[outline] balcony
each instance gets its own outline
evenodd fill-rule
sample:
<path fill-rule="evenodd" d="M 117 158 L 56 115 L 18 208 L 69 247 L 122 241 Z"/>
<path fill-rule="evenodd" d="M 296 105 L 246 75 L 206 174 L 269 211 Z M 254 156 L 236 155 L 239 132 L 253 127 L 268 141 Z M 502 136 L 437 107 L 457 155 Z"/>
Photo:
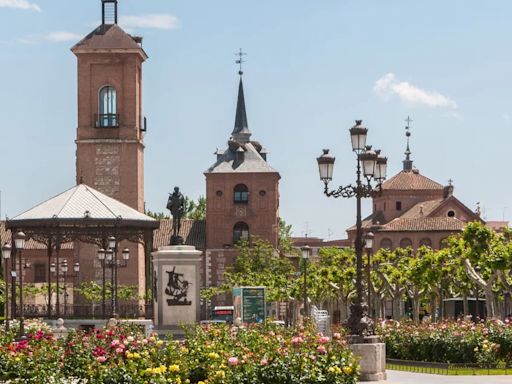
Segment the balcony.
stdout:
<path fill-rule="evenodd" d="M 96 128 L 118 128 L 119 126 L 119 114 L 96 114 L 95 117 L 95 124 Z"/>

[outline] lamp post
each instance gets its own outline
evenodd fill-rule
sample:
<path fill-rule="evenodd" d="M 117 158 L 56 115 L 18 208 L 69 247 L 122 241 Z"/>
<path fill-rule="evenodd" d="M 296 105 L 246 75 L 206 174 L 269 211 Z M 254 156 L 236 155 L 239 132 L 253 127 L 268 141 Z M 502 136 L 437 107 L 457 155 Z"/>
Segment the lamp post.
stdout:
<path fill-rule="evenodd" d="M 356 198 L 356 237 L 355 242 L 356 264 L 356 300 L 350 307 L 350 315 L 348 321 L 348 325 L 351 335 L 358 336 L 370 335 L 374 334 L 373 321 L 368 317 L 367 306 L 364 302 L 363 281 L 363 237 L 361 211 L 361 199 L 373 196 L 380 192 L 380 188 L 386 177 L 387 169 L 387 158 L 380 156 L 380 151 L 374 151 L 366 143 L 368 129 L 363 126 L 361 120 L 357 120 L 355 125 L 349 130 L 351 138 L 352 149 L 356 156 L 356 185 L 340 186 L 337 190 L 329 191 L 328 185 L 332 178 L 335 158 L 329 154 L 329 150 L 325 149 L 322 155 L 316 159 L 319 167 L 320 179 L 325 183 L 324 194 L 328 197 Z M 372 187 L 372 178 L 376 185 Z M 366 182 L 363 184 L 363 176 Z"/>
<path fill-rule="evenodd" d="M 59 281 L 61 276 L 63 277 L 64 287 L 64 317 L 66 317 L 67 307 L 67 300 L 68 296 L 67 291 L 67 281 L 68 277 L 77 278 L 80 270 L 80 265 L 77 261 L 73 266 L 74 274 L 68 275 L 69 268 L 68 267 L 68 263 L 66 259 L 65 259 L 59 264 L 52 263 L 50 267 L 51 272 L 56 275 L 56 280 Z M 60 313 L 60 308 L 57 308 L 57 313 Z M 57 296 L 61 293 L 57 292 Z"/>
<path fill-rule="evenodd" d="M 303 293 L 304 317 L 305 318 L 309 316 L 307 294 L 307 265 L 311 252 L 311 248 L 307 245 L 305 245 L 305 246 L 301 248 L 302 257 L 304 266 L 304 272 Z"/>
<path fill-rule="evenodd" d="M 11 255 L 12 247 L 7 243 L 6 242 L 2 248 L 2 257 L 4 261 L 5 265 L 5 273 L 4 271 L 5 277 L 5 305 L 4 303 L 5 311 L 5 327 L 6 333 L 9 329 L 9 325 L 8 296 L 8 268 L 7 261 L 10 259 Z"/>
<path fill-rule="evenodd" d="M 22 231 L 15 233 L 14 239 L 16 250 L 19 251 L 19 271 L 20 301 L 19 319 L 20 323 L 19 337 L 21 338 L 25 336 L 24 327 L 24 319 L 23 296 L 23 270 L 22 255 L 22 251 L 25 246 L 26 235 Z"/>
<path fill-rule="evenodd" d="M 374 234 L 372 232 L 368 232 L 365 237 L 365 247 L 367 254 L 367 292 L 368 312 L 369 316 L 373 319 L 372 307 L 371 284 L 371 255 L 373 247 Z"/>
<path fill-rule="evenodd" d="M 111 314 L 114 318 L 117 314 L 117 310 L 118 302 L 117 298 L 118 282 L 118 268 L 127 266 L 130 256 L 130 252 L 128 248 L 124 248 L 122 251 L 122 263 L 118 258 L 117 252 L 118 248 L 117 240 L 114 236 L 110 236 L 107 241 L 108 245 L 107 251 L 102 248 L 97 251 L 97 255 L 102 265 L 103 272 L 102 287 L 102 314 L 105 318 L 106 294 L 106 269 L 107 267 L 111 269 L 111 302 L 112 310 Z"/>

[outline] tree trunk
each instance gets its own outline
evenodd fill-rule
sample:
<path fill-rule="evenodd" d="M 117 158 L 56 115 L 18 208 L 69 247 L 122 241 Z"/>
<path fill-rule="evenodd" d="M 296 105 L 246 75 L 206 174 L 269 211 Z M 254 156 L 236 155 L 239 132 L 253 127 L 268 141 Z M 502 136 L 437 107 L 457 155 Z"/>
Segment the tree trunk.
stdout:
<path fill-rule="evenodd" d="M 416 324 L 420 323 L 419 322 L 420 302 L 420 297 L 419 293 L 417 289 L 415 289 L 413 297 L 413 319 Z"/>

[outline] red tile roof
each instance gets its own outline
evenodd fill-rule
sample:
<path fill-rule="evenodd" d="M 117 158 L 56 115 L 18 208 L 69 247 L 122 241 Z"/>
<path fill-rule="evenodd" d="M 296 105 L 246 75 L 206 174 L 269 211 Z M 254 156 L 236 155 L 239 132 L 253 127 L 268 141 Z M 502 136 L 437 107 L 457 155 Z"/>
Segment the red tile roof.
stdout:
<path fill-rule="evenodd" d="M 397 174 L 384 182 L 382 188 L 385 190 L 442 190 L 445 188 L 442 185 L 420 174 L 418 170 L 414 170 L 412 171 L 402 171 Z"/>
<path fill-rule="evenodd" d="M 420 218 L 423 216 L 427 216 L 444 202 L 444 199 L 437 199 L 433 200 L 420 202 L 415 205 L 399 217 L 402 218 Z"/>
<path fill-rule="evenodd" d="M 206 220 L 183 220 L 181 224 L 181 229 L 179 235 L 182 236 L 186 245 L 193 245 L 199 250 L 205 250 L 206 246 Z M 160 221 L 160 228 L 154 231 L 154 241 L 153 248 L 156 249 L 163 246 L 169 245 L 172 232 L 172 219 L 164 219 Z"/>
<path fill-rule="evenodd" d="M 382 227 L 380 231 L 396 232 L 409 231 L 462 231 L 467 223 L 453 217 L 424 217 L 422 218 L 397 218 L 391 221 Z"/>

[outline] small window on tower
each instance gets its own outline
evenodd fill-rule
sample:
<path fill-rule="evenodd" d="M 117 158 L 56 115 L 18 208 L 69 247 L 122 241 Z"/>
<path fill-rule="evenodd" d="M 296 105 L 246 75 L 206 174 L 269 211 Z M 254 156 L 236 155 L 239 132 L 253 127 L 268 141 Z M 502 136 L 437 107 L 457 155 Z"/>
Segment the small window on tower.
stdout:
<path fill-rule="evenodd" d="M 234 191 L 234 203 L 237 204 L 247 204 L 248 202 L 248 198 L 249 192 L 247 186 L 243 184 L 239 184 L 235 186 Z"/>
<path fill-rule="evenodd" d="M 104 86 L 99 93 L 99 112 L 96 121 L 96 126 L 102 128 L 111 128 L 119 126 L 117 110 L 117 101 L 116 89 L 111 86 Z"/>
<path fill-rule="evenodd" d="M 249 239 L 249 228 L 247 224 L 243 222 L 239 222 L 234 226 L 233 233 L 233 243 L 236 244 L 240 241 Z"/>
<path fill-rule="evenodd" d="M 396 210 L 398 211 L 402 210 L 402 205 L 401 201 L 396 201 Z"/>

